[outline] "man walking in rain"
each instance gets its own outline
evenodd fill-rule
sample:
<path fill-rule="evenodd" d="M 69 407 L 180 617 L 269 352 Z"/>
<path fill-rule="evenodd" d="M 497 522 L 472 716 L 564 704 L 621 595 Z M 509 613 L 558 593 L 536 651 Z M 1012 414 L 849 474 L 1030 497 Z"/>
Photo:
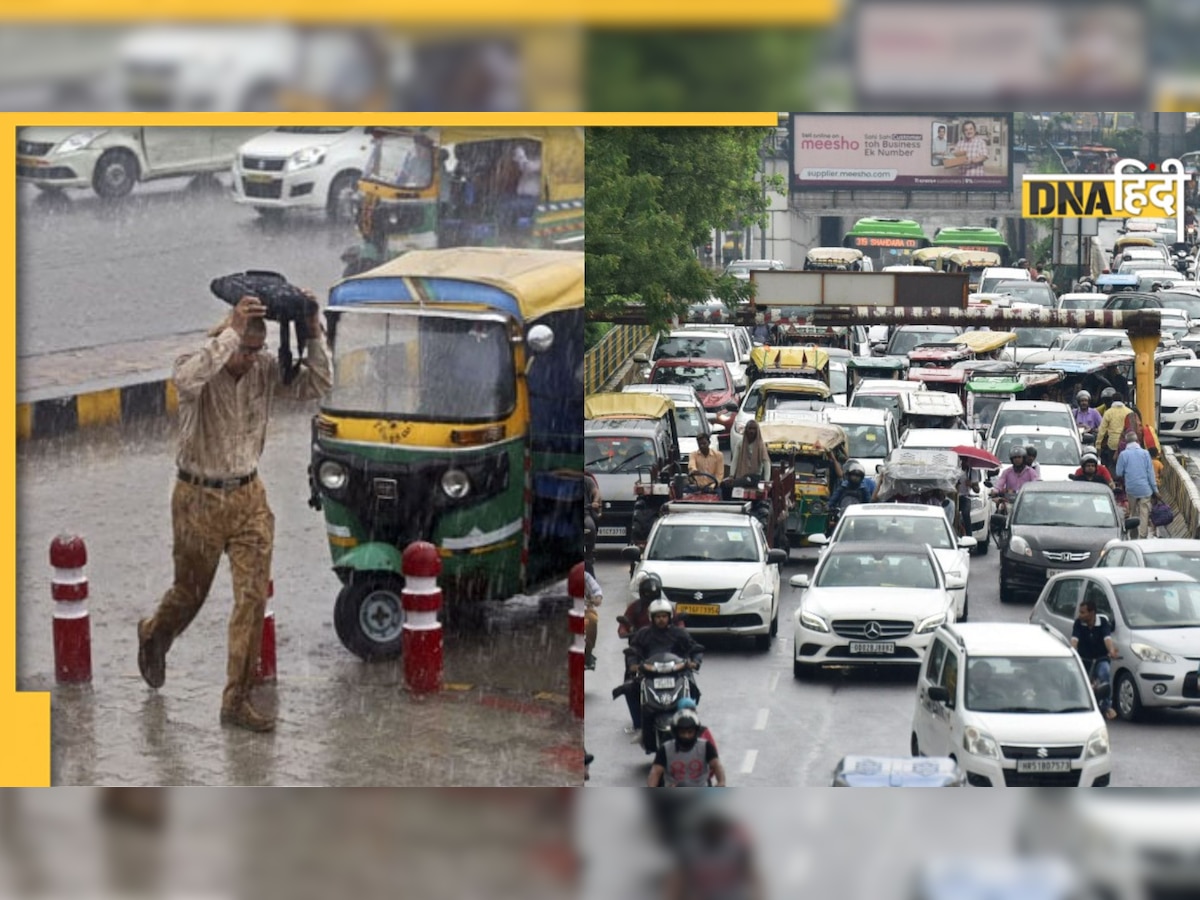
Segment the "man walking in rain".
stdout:
<path fill-rule="evenodd" d="M 275 722 L 251 706 L 249 694 L 260 645 L 274 541 L 274 518 L 257 472 L 275 392 L 299 399 L 317 399 L 331 387 L 332 372 L 315 296 L 305 291 L 312 302 L 304 364 L 296 377 L 284 387 L 277 359 L 265 351 L 265 307 L 257 297 L 243 296 L 223 323 L 211 331 L 202 347 L 177 359 L 172 376 L 179 396 L 180 443 L 177 458 L 178 473 L 172 496 L 174 583 L 162 597 L 154 615 L 138 622 L 138 666 L 145 681 L 155 690 L 164 684 L 166 655 L 174 640 L 187 628 L 205 601 L 223 553 L 229 557 L 234 597 L 228 632 L 228 662 L 220 722 L 258 732 L 273 731 Z"/>

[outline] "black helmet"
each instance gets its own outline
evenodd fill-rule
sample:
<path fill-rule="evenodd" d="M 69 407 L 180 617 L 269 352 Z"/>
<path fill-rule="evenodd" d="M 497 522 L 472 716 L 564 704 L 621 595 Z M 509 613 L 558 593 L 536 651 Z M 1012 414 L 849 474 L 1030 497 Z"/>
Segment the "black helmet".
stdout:
<path fill-rule="evenodd" d="M 649 574 L 643 578 L 638 587 L 638 594 L 641 601 L 646 602 L 653 601 L 661 596 L 662 585 L 661 580 L 656 574 Z"/>
<path fill-rule="evenodd" d="M 672 735 L 677 741 L 679 738 L 679 731 L 685 728 L 690 728 L 695 730 L 695 734 L 698 738 L 701 728 L 700 720 L 696 712 L 691 709 L 681 709 L 673 717 L 671 721 Z"/>

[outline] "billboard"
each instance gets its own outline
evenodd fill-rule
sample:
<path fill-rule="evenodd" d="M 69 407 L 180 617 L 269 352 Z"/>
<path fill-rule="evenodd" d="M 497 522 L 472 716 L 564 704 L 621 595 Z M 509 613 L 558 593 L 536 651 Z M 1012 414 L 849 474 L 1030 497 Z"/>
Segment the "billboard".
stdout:
<path fill-rule="evenodd" d="M 791 190 L 906 190 L 1012 192 L 1012 114 L 974 113 L 890 114 L 797 113 L 790 116 Z"/>

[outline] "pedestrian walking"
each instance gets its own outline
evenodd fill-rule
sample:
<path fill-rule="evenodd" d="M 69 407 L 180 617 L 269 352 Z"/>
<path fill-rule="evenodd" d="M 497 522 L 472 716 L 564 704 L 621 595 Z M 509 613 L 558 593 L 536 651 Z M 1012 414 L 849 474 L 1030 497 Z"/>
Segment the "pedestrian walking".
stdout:
<path fill-rule="evenodd" d="M 326 392 L 332 384 L 331 364 L 314 296 L 305 291 L 313 302 L 304 365 L 290 384 L 284 385 L 278 361 L 266 351 L 265 307 L 257 297 L 243 296 L 228 317 L 210 332 L 202 347 L 177 359 L 171 376 L 179 397 L 179 430 L 178 471 L 171 499 L 174 579 L 152 616 L 138 622 L 138 666 L 145 681 L 155 690 L 164 684 L 166 656 L 175 639 L 188 627 L 206 600 L 223 553 L 229 557 L 234 596 L 228 631 L 228 659 L 220 722 L 259 732 L 273 730 L 275 720 L 252 707 L 249 696 L 261 640 L 274 540 L 274 518 L 257 470 L 275 394 L 314 400 Z"/>
<path fill-rule="evenodd" d="M 1140 519 L 1138 530 L 1138 539 L 1146 539 L 1150 526 L 1150 515 L 1152 506 L 1158 499 L 1158 487 L 1151 458 L 1148 452 L 1141 447 L 1134 432 L 1130 432 L 1125 435 L 1125 448 L 1118 457 L 1115 472 L 1116 478 L 1124 480 L 1125 490 L 1129 506 L 1129 515 Z"/>

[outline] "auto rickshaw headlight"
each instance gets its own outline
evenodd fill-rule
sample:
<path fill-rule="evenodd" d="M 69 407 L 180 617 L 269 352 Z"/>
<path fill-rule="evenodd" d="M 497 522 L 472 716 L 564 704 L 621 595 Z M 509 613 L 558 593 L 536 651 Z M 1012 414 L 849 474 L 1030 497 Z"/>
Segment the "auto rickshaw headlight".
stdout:
<path fill-rule="evenodd" d="M 324 460 L 318 468 L 318 480 L 324 489 L 337 492 L 346 486 L 348 479 L 348 471 L 342 463 L 332 460 Z"/>
<path fill-rule="evenodd" d="M 452 468 L 446 471 L 441 478 L 441 486 L 444 493 L 451 499 L 463 499 L 470 491 L 470 480 L 464 471 Z"/>

